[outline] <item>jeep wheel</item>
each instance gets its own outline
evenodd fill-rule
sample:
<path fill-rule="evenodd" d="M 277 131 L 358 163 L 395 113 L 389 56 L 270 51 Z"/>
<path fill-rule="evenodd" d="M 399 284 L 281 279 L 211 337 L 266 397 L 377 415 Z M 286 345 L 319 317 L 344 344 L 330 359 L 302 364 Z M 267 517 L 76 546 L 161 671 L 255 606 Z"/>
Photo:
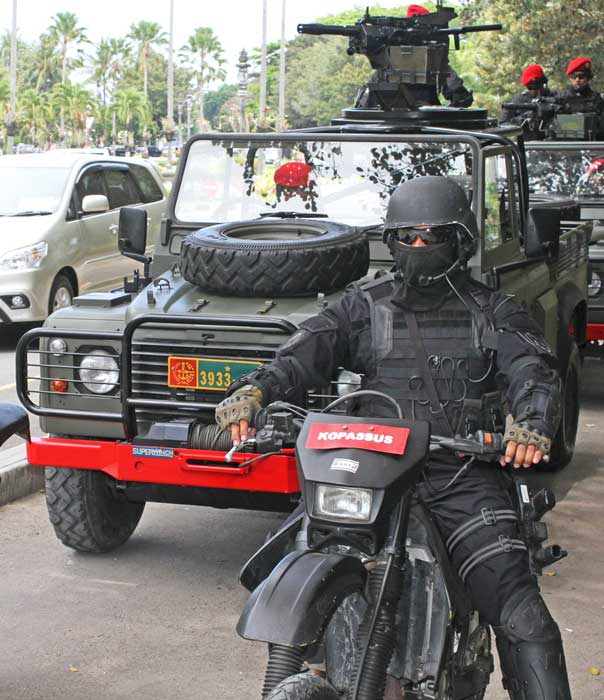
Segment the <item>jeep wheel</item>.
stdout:
<path fill-rule="evenodd" d="M 344 287 L 367 273 L 369 262 L 369 250 L 367 238 L 359 229 L 330 221 L 297 219 L 287 220 L 261 219 L 213 226 L 191 233 L 184 241 L 181 252 L 182 275 L 188 281 L 206 290 L 230 295 L 272 297 L 313 295 L 319 292 L 327 293 Z"/>
<path fill-rule="evenodd" d="M 544 466 L 546 471 L 553 471 L 565 467 L 572 459 L 577 434 L 579 415 L 579 391 L 580 363 L 579 352 L 576 342 L 572 339 L 569 346 L 567 355 L 568 359 L 563 376 L 561 418 L 558 432 L 553 444 L 550 462 Z"/>
<path fill-rule="evenodd" d="M 115 490 L 113 479 L 102 472 L 76 469 L 47 467 L 45 471 L 46 497 L 49 516 L 57 537 L 65 545 L 81 552 L 97 553 L 108 552 L 125 543 L 136 528 L 144 508 L 144 503 L 129 502 Z"/>

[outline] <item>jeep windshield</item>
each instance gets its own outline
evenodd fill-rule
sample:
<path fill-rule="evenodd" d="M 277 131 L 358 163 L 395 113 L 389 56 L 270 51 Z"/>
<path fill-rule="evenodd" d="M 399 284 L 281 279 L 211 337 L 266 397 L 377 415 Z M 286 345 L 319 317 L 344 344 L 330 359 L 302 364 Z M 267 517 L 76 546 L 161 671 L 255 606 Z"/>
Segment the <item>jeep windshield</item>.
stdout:
<path fill-rule="evenodd" d="M 15 167 L 14 160 L 10 160 L 10 165 L 0 164 L 0 217 L 48 215 L 57 210 L 61 202 L 70 172 L 70 168 L 44 167 L 33 167 L 28 165 L 24 167 Z M 30 156 L 21 156 L 27 158 Z"/>
<path fill-rule="evenodd" d="M 578 145 L 564 146 L 558 146 L 554 143 L 544 143 L 542 144 L 527 144 L 527 164 L 529 179 L 529 187 L 532 192 L 547 192 L 581 198 L 604 198 L 604 148 L 586 148 Z"/>
<path fill-rule="evenodd" d="M 472 185 L 473 144 L 448 137 L 437 140 L 434 136 L 421 139 L 398 140 L 357 138 L 350 140 L 288 135 L 288 139 L 200 139 L 191 144 L 177 194 L 174 213 L 179 221 L 185 223 L 216 223 L 248 219 L 279 212 L 322 215 L 339 222 L 356 226 L 376 226 L 383 222 L 389 197 L 398 184 L 409 179 L 424 175 L 451 176 L 471 194 Z"/>

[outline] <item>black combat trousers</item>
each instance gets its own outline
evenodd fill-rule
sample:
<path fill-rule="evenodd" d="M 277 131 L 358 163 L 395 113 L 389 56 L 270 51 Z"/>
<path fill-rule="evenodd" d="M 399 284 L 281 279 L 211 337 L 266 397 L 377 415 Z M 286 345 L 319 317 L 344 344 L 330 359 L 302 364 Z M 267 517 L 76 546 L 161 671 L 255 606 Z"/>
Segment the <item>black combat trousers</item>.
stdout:
<path fill-rule="evenodd" d="M 494 626 L 500 625 L 501 612 L 506 602 L 519 591 L 530 589 L 538 590 L 536 579 L 530 572 L 528 551 L 516 549 L 506 550 L 505 544 L 519 538 L 518 522 L 490 517 L 492 513 L 511 511 L 514 507 L 509 490 L 510 480 L 505 471 L 497 464 L 486 464 L 474 463 L 449 486 L 447 485 L 459 470 L 460 463 L 449 465 L 431 462 L 425 473 L 425 479 L 417 486 L 418 495 L 428 507 L 438 527 L 445 542 L 465 524 L 484 516 L 483 521 L 469 533 L 458 540 L 451 553 L 451 560 L 458 573 L 467 560 L 479 550 L 494 545 L 495 555 L 478 564 L 468 574 L 465 582 L 473 604 L 480 614 L 482 621 Z"/>

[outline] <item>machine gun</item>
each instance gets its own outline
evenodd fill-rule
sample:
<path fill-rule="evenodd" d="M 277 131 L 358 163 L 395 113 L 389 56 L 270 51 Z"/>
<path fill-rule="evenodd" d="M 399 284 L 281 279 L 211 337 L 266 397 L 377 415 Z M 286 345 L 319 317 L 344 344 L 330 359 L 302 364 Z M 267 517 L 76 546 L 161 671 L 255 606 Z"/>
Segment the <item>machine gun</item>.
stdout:
<path fill-rule="evenodd" d="M 504 110 L 518 113 L 509 121 L 522 125 L 527 139 L 542 140 L 595 140 L 599 138 L 601 129 L 599 117 L 593 110 L 593 102 L 592 98 L 550 96 L 552 97 L 537 97 L 528 102 L 520 103 L 509 102 L 501 104 Z"/>
<path fill-rule="evenodd" d="M 385 111 L 405 109 L 414 110 L 422 104 L 439 105 L 438 94 L 445 85 L 450 71 L 448 63 L 449 37 L 453 36 L 455 49 L 460 47 L 460 36 L 468 33 L 498 30 L 503 27 L 499 24 L 465 26 L 450 28 L 448 23 L 458 16 L 453 8 L 443 7 L 439 0 L 436 12 L 408 17 L 371 16 L 368 7 L 364 16 L 351 25 L 298 24 L 298 33 L 316 35 L 336 35 L 349 37 L 348 55 L 361 54 L 367 57 L 374 71 L 372 78 L 360 91 L 355 108 L 377 108 Z"/>

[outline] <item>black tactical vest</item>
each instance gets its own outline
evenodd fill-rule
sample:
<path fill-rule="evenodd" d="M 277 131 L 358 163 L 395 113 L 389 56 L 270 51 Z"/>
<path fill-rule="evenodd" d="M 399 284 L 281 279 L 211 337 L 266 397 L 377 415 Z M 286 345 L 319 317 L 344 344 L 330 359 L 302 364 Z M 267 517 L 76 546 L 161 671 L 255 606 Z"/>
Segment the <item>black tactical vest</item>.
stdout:
<path fill-rule="evenodd" d="M 494 381 L 496 370 L 493 350 L 487 347 L 494 336 L 492 314 L 486 304 L 487 294 L 481 287 L 470 287 L 461 293 L 467 306 L 455 296 L 447 298 L 440 307 L 432 310 L 412 312 L 416 319 L 430 375 L 435 392 L 431 392 L 424 376 L 426 368 L 418 359 L 418 345 L 409 329 L 404 310 L 391 301 L 394 284 L 391 279 L 368 283 L 362 288 L 370 307 L 373 356 L 363 382 L 363 387 L 386 393 L 398 402 L 406 419 L 430 420 L 433 433 L 441 435 L 461 434 L 465 436 L 479 429 L 500 431 L 503 427 L 502 400 Z M 371 411 L 370 415 L 388 415 L 386 406 L 372 399 L 370 406 L 364 405 L 362 409 Z M 435 406 L 434 396 L 439 400 Z"/>

